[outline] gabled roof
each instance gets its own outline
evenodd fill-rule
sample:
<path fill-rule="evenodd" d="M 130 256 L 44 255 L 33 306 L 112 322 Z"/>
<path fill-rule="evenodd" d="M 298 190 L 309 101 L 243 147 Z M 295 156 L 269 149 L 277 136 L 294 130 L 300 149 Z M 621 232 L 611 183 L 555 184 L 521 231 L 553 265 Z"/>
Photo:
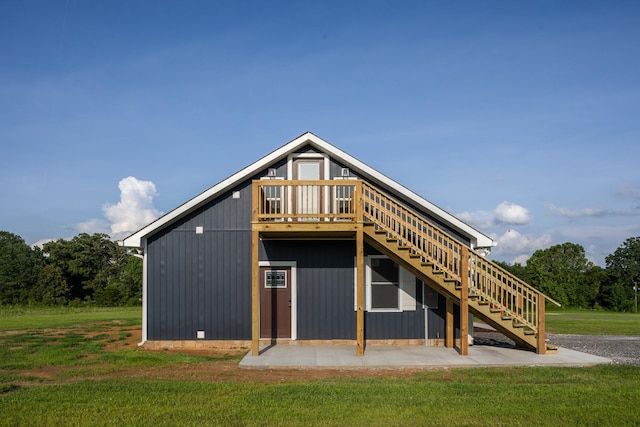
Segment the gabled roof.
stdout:
<path fill-rule="evenodd" d="M 140 247 L 143 239 L 153 234 L 254 175 L 265 168 L 295 152 L 304 146 L 309 145 L 329 155 L 363 177 L 367 178 L 391 192 L 412 203 L 460 234 L 469 238 L 474 248 L 489 248 L 496 245 L 492 239 L 408 189 L 310 132 L 307 132 L 272 152 L 176 208 L 123 240 L 122 245 L 128 247 Z"/>

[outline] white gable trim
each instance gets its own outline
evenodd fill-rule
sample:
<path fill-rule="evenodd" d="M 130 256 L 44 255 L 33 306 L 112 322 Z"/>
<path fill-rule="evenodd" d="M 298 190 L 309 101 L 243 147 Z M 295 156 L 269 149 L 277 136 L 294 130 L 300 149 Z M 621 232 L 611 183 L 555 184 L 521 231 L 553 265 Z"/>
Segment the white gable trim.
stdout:
<path fill-rule="evenodd" d="M 496 245 L 492 239 L 403 186 L 315 135 L 307 132 L 279 148 L 262 158 L 195 197 L 123 240 L 122 245 L 128 247 L 141 247 L 143 239 L 161 229 L 229 189 L 273 163 L 284 158 L 302 146 L 308 144 L 331 156 L 359 174 L 376 182 L 397 195 L 409 200 L 447 225 L 470 239 L 473 248 L 489 248 Z"/>

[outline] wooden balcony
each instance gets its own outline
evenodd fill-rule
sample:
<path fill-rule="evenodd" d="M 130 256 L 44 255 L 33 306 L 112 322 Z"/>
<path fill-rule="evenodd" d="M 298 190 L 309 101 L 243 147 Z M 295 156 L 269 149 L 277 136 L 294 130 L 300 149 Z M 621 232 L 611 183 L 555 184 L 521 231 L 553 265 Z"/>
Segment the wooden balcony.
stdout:
<path fill-rule="evenodd" d="M 276 236 L 294 233 L 298 238 L 306 234 L 316 234 L 321 233 L 338 237 L 355 236 L 358 220 L 362 221 L 361 204 L 359 195 L 362 191 L 362 180 L 328 180 L 314 181 L 292 180 L 255 180 L 252 186 L 252 229 L 258 231 L 264 236 Z"/>

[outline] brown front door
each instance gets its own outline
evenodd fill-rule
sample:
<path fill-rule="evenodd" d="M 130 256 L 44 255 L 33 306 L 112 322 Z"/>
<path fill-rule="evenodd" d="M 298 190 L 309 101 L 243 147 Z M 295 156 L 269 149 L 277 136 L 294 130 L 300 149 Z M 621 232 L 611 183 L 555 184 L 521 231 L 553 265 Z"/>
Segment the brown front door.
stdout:
<path fill-rule="evenodd" d="M 277 267 L 260 267 L 260 338 L 291 338 L 291 267 Z"/>

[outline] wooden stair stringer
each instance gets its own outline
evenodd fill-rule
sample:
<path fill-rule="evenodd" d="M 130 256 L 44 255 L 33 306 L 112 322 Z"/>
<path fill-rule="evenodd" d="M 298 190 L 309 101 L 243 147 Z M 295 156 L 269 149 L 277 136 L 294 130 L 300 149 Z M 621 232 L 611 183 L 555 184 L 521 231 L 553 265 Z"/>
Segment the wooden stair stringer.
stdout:
<path fill-rule="evenodd" d="M 411 251 L 402 246 L 400 250 L 396 241 L 392 239 L 387 239 L 387 235 L 379 232 L 372 227 L 364 227 L 365 241 L 406 269 L 419 279 L 426 283 L 440 293 L 452 299 L 458 304 L 460 303 L 460 291 L 456 281 L 446 278 L 440 269 L 435 273 L 432 265 L 423 265 L 421 259 L 411 255 Z M 503 320 L 501 312 L 492 312 L 491 305 L 482 302 L 482 298 L 475 298 L 471 295 L 468 299 L 469 311 L 474 315 L 514 341 L 517 346 L 535 351 L 537 343 L 535 334 L 529 335 L 525 333 L 528 328 L 514 327 L 514 323 L 511 319 Z"/>

